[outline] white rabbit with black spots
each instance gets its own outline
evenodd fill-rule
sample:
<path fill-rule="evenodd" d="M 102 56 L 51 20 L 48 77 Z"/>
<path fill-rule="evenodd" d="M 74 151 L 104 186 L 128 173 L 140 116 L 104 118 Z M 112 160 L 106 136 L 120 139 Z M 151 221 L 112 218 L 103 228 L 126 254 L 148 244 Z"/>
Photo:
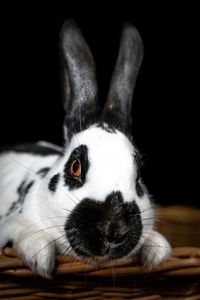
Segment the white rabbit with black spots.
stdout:
<path fill-rule="evenodd" d="M 0 249 L 10 242 L 17 250 L 19 256 L 35 273 L 48 278 L 52 276 L 55 263 L 55 254 L 70 255 L 90 264 L 99 265 L 107 265 L 138 254 L 144 264 L 151 267 L 160 264 L 169 257 L 171 250 L 169 243 L 162 235 L 155 231 L 154 224 L 154 207 L 146 188 L 140 177 L 141 156 L 132 141 L 132 125 L 131 112 L 132 98 L 137 76 L 143 58 L 143 46 L 141 38 L 137 30 L 130 24 L 125 25 L 122 34 L 119 53 L 115 69 L 113 74 L 107 99 L 102 109 L 98 102 L 97 87 L 94 61 L 86 42 L 76 24 L 71 20 L 66 20 L 60 33 L 60 48 L 63 76 L 63 95 L 66 114 L 64 122 L 64 132 L 65 144 L 62 148 L 43 141 L 33 144 L 18 145 L 2 151 L 0 155 Z"/>

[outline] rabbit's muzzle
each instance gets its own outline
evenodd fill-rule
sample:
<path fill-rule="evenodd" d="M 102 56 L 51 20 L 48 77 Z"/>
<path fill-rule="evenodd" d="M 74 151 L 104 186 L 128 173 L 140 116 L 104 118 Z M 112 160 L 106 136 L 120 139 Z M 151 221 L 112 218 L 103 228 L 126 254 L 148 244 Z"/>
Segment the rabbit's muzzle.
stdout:
<path fill-rule="evenodd" d="M 138 207 L 134 201 L 127 203 L 124 202 L 121 192 L 114 192 L 108 196 L 104 202 L 102 202 L 87 198 L 83 199 L 75 208 L 70 215 L 66 223 L 65 228 L 67 237 L 72 248 L 78 255 L 86 257 L 107 257 L 110 259 L 114 259 L 121 258 L 128 255 L 137 245 L 141 236 L 142 230 L 142 225 L 140 211 Z"/>

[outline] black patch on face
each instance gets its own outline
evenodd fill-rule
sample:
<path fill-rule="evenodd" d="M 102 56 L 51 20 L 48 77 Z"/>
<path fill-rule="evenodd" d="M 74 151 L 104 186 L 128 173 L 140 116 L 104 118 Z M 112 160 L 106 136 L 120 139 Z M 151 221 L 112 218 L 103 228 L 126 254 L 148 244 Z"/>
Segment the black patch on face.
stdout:
<path fill-rule="evenodd" d="M 22 207 L 25 200 L 27 194 L 32 186 L 33 186 L 34 182 L 35 181 L 32 181 L 28 183 L 25 181 L 23 181 L 19 187 L 18 186 L 17 192 L 19 196 L 17 200 L 13 202 L 5 216 L 9 216 L 10 214 L 15 212 L 15 211 L 19 209 L 20 214 L 22 211 Z"/>
<path fill-rule="evenodd" d="M 41 169 L 36 173 L 42 177 L 45 177 L 48 172 L 50 169 L 49 167 L 46 167 Z"/>
<path fill-rule="evenodd" d="M 1 149 L 1 152 L 6 152 L 13 151 L 19 153 L 29 153 L 31 154 L 44 156 L 51 155 L 62 155 L 62 152 L 59 151 L 52 148 L 50 148 L 46 146 L 35 143 L 27 143 L 23 144 L 12 146 L 5 147 Z"/>
<path fill-rule="evenodd" d="M 48 187 L 50 191 L 55 192 L 59 181 L 60 175 L 61 174 L 57 174 L 55 175 L 50 179 Z"/>
<path fill-rule="evenodd" d="M 88 153 L 88 149 L 86 145 L 80 145 L 80 146 L 74 149 L 70 156 L 70 157 L 65 165 L 64 170 L 64 179 L 66 186 L 68 186 L 70 190 L 75 189 L 80 187 L 85 183 L 86 177 L 86 175 L 88 171 L 89 166 Z M 79 160 L 81 165 L 81 173 L 80 178 L 78 177 L 73 176 L 71 172 L 71 168 L 72 164 L 75 160 Z"/>
<path fill-rule="evenodd" d="M 137 244 L 140 238 L 142 230 L 142 225 L 139 208 L 133 200 L 131 203 L 124 203 L 122 195 L 120 192 L 114 192 L 108 196 L 104 202 L 97 201 L 87 198 L 81 201 L 71 213 L 66 223 L 65 228 L 67 237 L 72 247 L 77 254 L 89 257 L 94 256 L 103 256 L 106 254 L 111 258 L 116 259 L 128 255 L 134 248 Z"/>

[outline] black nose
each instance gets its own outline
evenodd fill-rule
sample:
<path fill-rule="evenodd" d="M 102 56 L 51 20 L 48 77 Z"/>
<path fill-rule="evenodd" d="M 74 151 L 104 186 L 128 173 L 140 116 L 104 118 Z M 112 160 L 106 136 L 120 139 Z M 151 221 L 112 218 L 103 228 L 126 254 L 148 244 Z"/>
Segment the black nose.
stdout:
<path fill-rule="evenodd" d="M 112 233 L 107 236 L 105 236 L 105 238 L 109 243 L 120 244 L 124 242 L 126 238 L 128 233 L 128 228 L 125 232 L 124 234 L 124 232 L 120 232 L 119 230 Z"/>
<path fill-rule="evenodd" d="M 106 199 L 105 202 L 105 217 L 102 225 L 104 238 L 110 243 L 114 243 L 117 244 L 123 242 L 123 241 L 128 230 L 127 227 L 125 215 L 125 212 L 123 204 L 123 197 L 120 191 L 111 193 Z"/>
<path fill-rule="evenodd" d="M 106 220 L 104 220 L 104 224 L 101 225 L 101 227 L 102 233 L 105 239 L 106 240 L 110 243 L 113 243 L 118 244 L 122 243 L 125 239 L 129 230 L 124 217 L 120 210 L 119 210 L 117 214 L 117 215 L 112 216 Z"/>
<path fill-rule="evenodd" d="M 102 233 L 101 234 L 102 237 L 104 241 L 104 245 L 102 249 L 101 250 L 101 255 L 103 256 L 111 253 L 113 248 L 114 246 L 114 248 L 118 247 L 123 248 L 123 245 L 127 242 L 129 231 L 127 227 L 125 230 L 125 227 L 121 228 L 117 228 L 115 223 L 115 226 L 112 225 L 108 228 L 107 228 L 106 232 Z"/>
<path fill-rule="evenodd" d="M 118 191 L 116 192 L 111 193 L 106 199 L 105 202 L 106 205 L 111 206 L 115 206 L 122 205 L 123 201 L 123 197 L 121 193 L 121 192 Z"/>

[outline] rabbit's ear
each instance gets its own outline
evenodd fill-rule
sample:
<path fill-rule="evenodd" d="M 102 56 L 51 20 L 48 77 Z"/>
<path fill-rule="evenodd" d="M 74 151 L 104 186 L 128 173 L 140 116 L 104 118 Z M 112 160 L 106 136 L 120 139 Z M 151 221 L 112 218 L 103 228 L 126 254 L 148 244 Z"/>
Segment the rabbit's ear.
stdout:
<path fill-rule="evenodd" d="M 131 116 L 132 98 L 135 85 L 137 77 L 139 71 L 143 56 L 143 45 L 142 40 L 139 33 L 135 27 L 130 24 L 125 24 L 122 34 L 117 62 L 114 71 L 111 82 L 107 101 L 104 108 L 103 115 L 103 121 L 115 127 L 128 134 L 131 132 L 132 120 Z"/>
<path fill-rule="evenodd" d="M 80 131 L 86 128 L 88 122 L 92 122 L 96 115 L 97 111 L 97 87 L 94 61 L 92 55 L 88 46 L 79 29 L 73 20 L 66 20 L 63 25 L 60 35 L 61 68 L 62 70 L 63 95 L 64 107 L 66 112 L 65 125 L 65 132 L 72 133 Z"/>

